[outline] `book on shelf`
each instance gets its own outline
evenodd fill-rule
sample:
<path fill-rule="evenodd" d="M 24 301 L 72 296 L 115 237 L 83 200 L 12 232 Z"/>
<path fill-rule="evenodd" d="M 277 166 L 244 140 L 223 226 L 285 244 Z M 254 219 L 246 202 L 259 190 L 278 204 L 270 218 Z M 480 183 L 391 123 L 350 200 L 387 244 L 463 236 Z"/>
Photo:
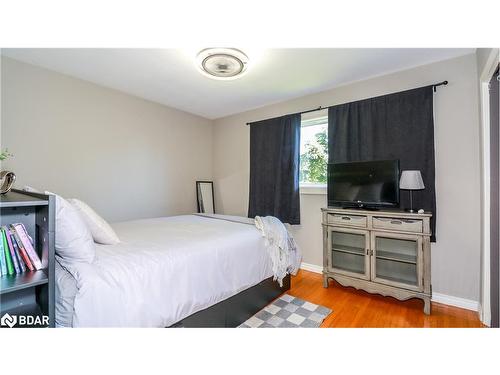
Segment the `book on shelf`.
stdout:
<path fill-rule="evenodd" d="M 15 258 L 17 265 L 18 263 L 18 268 L 19 268 L 17 273 L 22 273 L 26 271 L 26 268 L 24 262 L 21 257 L 19 253 L 18 247 L 16 241 L 12 242 L 11 234 L 10 230 L 6 227 L 4 227 L 5 236 L 6 236 L 7 243 L 11 251 L 11 255 L 12 253 L 14 254 L 13 258 Z"/>
<path fill-rule="evenodd" d="M 28 234 L 23 224 L 17 223 L 10 225 L 10 228 L 4 226 L 0 227 L 0 276 L 20 274 L 28 270 L 31 271 L 42 269 L 43 267 L 40 259 L 34 248 L 32 239 Z"/>
<path fill-rule="evenodd" d="M 18 223 L 10 225 L 13 230 L 14 236 L 17 242 L 18 246 L 22 246 L 26 252 L 33 266 L 37 270 L 42 269 L 43 267 L 40 259 L 34 248 L 33 244 L 23 224 Z"/>
<path fill-rule="evenodd" d="M 5 240 L 10 252 L 11 257 L 14 267 L 16 275 L 21 273 L 21 268 L 18 262 L 17 255 L 16 256 L 15 250 L 9 240 L 10 240 L 9 232 L 7 228 L 8 227 L 2 227 L 3 236 L 5 237 Z"/>
<path fill-rule="evenodd" d="M 23 246 L 18 244 L 16 238 L 15 239 L 14 229 L 11 228 L 10 231 L 11 242 L 18 252 L 23 260 L 25 265 L 30 271 L 34 271 L 34 268 L 32 264 L 26 251 Z"/>
<path fill-rule="evenodd" d="M 0 233 L 2 245 L 4 252 L 6 260 L 7 271 L 6 275 L 13 275 L 15 274 L 15 270 L 11 256 L 10 250 L 7 243 L 5 234 L 2 227 L 1 229 L 0 227 Z"/>
<path fill-rule="evenodd" d="M 3 243 L 3 237 L 0 231 L 0 275 L 6 275 L 8 274 L 7 263 L 6 255 Z"/>

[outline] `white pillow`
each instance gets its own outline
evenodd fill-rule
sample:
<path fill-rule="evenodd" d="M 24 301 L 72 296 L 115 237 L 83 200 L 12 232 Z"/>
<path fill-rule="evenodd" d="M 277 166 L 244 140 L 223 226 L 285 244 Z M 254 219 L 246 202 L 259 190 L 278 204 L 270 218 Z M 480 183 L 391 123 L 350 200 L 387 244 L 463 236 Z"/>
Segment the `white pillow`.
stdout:
<path fill-rule="evenodd" d="M 63 198 L 46 190 L 45 194 L 50 194 L 55 196 L 55 213 L 56 211 L 55 224 L 56 229 L 55 236 L 55 248 L 56 254 L 63 260 L 67 262 L 78 262 L 93 263 L 95 256 L 95 245 L 90 232 L 77 210 L 68 202 Z"/>
<path fill-rule="evenodd" d="M 120 241 L 118 237 L 115 232 L 110 225 L 89 206 L 85 203 L 77 199 L 69 199 L 69 201 L 72 205 L 79 213 L 83 219 L 90 231 L 95 242 L 106 245 L 111 245 L 118 244 Z"/>

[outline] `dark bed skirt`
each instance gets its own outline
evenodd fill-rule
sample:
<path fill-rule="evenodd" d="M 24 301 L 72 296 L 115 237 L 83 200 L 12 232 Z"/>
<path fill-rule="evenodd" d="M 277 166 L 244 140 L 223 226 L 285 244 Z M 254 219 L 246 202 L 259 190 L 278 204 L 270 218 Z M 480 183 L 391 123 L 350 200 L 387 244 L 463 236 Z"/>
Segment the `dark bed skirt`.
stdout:
<path fill-rule="evenodd" d="M 290 275 L 287 275 L 283 282 L 283 287 L 280 287 L 277 282 L 272 280 L 272 277 L 264 280 L 258 284 L 239 293 L 206 309 L 202 310 L 187 317 L 171 326 L 172 327 L 200 328 L 207 327 L 229 327 L 237 327 L 286 291 L 290 289 Z"/>

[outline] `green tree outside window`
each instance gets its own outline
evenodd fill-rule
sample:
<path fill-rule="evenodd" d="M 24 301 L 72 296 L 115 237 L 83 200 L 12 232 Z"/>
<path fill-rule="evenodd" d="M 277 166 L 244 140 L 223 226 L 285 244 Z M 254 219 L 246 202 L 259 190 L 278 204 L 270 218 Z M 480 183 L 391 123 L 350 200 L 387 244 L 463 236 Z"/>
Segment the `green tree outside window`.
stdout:
<path fill-rule="evenodd" d="M 300 182 L 315 183 L 319 183 L 326 184 L 327 182 L 328 145 L 327 130 L 325 129 L 315 134 L 314 137 L 316 142 L 308 142 L 305 146 L 306 151 L 300 155 L 300 169 L 299 176 Z"/>

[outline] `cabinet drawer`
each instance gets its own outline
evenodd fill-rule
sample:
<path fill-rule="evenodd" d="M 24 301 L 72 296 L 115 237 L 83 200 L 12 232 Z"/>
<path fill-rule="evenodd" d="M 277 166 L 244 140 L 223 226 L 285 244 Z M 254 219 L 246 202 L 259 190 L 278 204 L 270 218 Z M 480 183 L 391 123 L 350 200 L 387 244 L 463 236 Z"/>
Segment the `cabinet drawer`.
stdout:
<path fill-rule="evenodd" d="M 353 215 L 332 214 L 328 214 L 327 218 L 328 224 L 345 225 L 356 227 L 365 228 L 367 227 L 367 216 Z"/>
<path fill-rule="evenodd" d="M 384 229 L 409 232 L 422 233 L 423 231 L 423 221 L 416 219 L 403 219 L 380 217 L 373 217 L 372 226 L 377 229 Z"/>

